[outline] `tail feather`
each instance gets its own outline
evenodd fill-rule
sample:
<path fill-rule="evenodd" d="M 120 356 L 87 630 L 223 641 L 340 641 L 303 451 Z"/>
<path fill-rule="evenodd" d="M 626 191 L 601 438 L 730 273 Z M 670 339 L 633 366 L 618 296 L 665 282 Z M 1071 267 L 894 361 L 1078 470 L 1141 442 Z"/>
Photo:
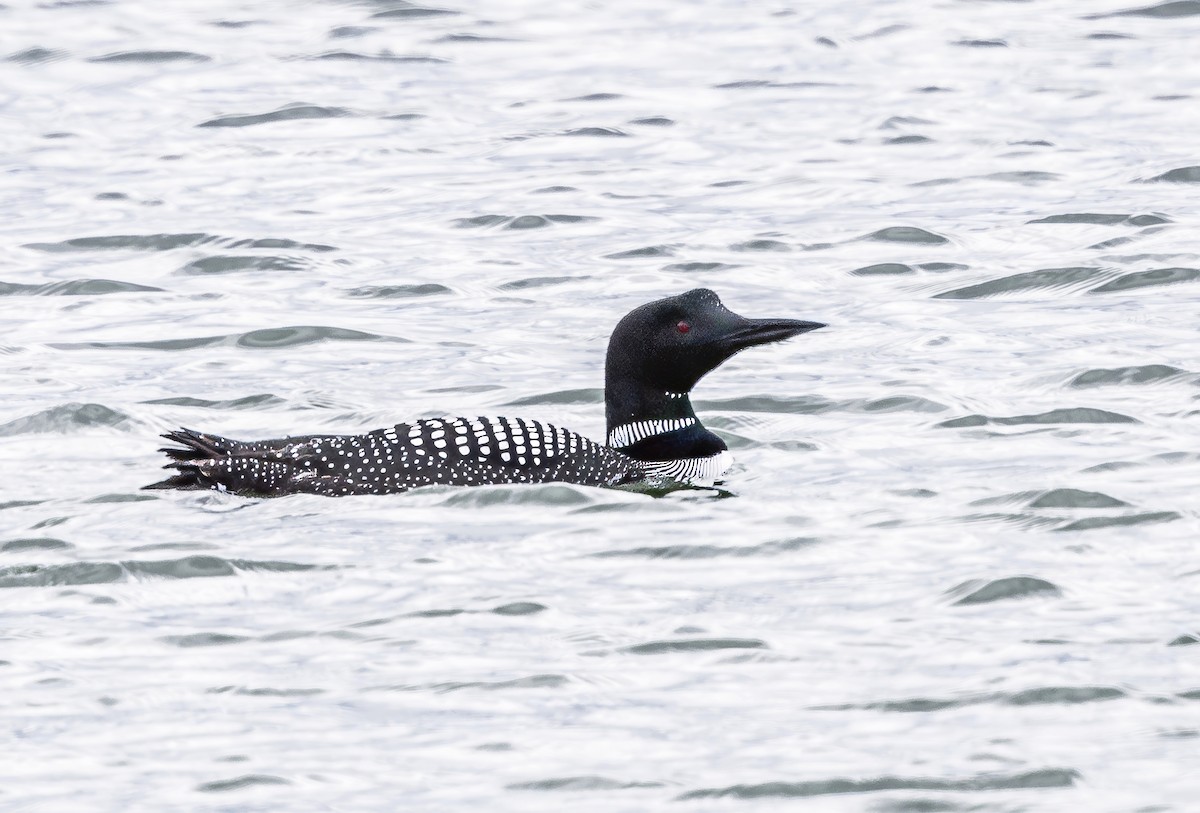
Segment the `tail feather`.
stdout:
<path fill-rule="evenodd" d="M 205 459 L 211 459 L 209 455 L 201 451 L 189 448 L 183 449 L 172 447 L 161 447 L 157 451 L 165 454 L 172 460 L 181 462 L 188 461 L 193 461 Z"/>
<path fill-rule="evenodd" d="M 300 448 L 309 438 L 283 438 L 249 443 L 184 428 L 165 433 L 161 437 L 180 445 L 160 448 L 171 461 L 163 468 L 176 470 L 175 474 L 142 488 L 153 490 L 168 489 L 201 490 L 213 489 L 243 494 L 268 495 L 316 490 L 315 480 L 298 473 L 298 463 L 304 459 L 304 452 Z"/>
<path fill-rule="evenodd" d="M 184 449 L 165 448 L 161 450 L 178 460 L 214 459 L 231 455 L 241 443 L 216 435 L 207 434 L 184 428 L 170 432 L 164 433 L 161 437 L 184 446 Z"/>
<path fill-rule="evenodd" d="M 217 460 L 230 456 L 240 444 L 230 439 L 182 428 L 165 433 L 160 436 L 185 448 L 163 447 L 158 450 L 164 453 L 173 461 L 162 468 L 176 469 L 177 473 L 165 479 L 142 487 L 147 490 L 172 489 L 211 489 L 219 485 L 198 463 L 205 461 Z"/>
<path fill-rule="evenodd" d="M 164 490 L 168 489 L 189 490 L 206 490 L 212 487 L 203 478 L 198 468 L 184 464 L 175 464 L 181 467 L 179 473 L 157 482 L 142 487 L 143 490 Z M 171 464 L 163 468 L 173 468 Z"/>

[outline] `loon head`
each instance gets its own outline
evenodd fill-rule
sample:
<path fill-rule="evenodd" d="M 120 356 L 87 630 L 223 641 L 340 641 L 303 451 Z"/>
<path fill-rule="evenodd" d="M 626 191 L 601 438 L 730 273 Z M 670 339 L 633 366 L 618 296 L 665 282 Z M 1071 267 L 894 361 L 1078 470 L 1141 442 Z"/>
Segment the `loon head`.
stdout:
<path fill-rule="evenodd" d="M 609 444 L 643 461 L 709 456 L 724 450 L 726 444 L 698 423 L 687 395 L 703 376 L 745 348 L 782 340 L 826 326 L 821 323 L 781 318 L 749 319 L 727 310 L 713 290 L 697 289 L 642 305 L 623 317 L 610 338 L 606 362 L 606 412 Z"/>

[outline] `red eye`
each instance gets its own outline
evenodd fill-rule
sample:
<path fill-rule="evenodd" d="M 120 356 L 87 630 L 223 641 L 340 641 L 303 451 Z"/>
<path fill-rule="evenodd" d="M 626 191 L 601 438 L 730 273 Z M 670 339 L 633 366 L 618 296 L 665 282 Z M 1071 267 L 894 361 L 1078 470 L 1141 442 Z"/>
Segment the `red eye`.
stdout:
<path fill-rule="evenodd" d="M 676 327 L 678 332 L 681 334 L 687 334 L 691 329 L 691 325 L 686 321 L 680 320 Z"/>

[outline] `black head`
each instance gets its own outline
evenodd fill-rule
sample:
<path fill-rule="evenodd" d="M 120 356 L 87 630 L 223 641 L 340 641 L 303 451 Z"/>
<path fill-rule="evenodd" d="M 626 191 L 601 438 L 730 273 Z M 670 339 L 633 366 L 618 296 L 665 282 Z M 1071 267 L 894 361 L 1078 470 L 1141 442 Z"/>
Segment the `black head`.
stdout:
<path fill-rule="evenodd" d="M 826 326 L 820 323 L 788 319 L 749 319 L 727 310 L 713 290 L 695 289 L 682 294 L 655 301 L 637 308 L 620 320 L 609 341 L 606 364 L 606 398 L 610 428 L 655 410 L 652 402 L 665 393 L 686 394 L 707 373 L 741 350 L 758 345 L 779 341 Z"/>
<path fill-rule="evenodd" d="M 623 318 L 616 327 L 609 342 L 606 367 L 609 380 L 620 379 L 639 382 L 675 393 L 687 393 L 707 373 L 741 350 L 758 345 L 779 341 L 826 326 L 820 323 L 788 319 L 749 319 L 727 310 L 713 291 L 706 289 L 694 289 L 683 294 L 655 301 L 638 307 Z"/>

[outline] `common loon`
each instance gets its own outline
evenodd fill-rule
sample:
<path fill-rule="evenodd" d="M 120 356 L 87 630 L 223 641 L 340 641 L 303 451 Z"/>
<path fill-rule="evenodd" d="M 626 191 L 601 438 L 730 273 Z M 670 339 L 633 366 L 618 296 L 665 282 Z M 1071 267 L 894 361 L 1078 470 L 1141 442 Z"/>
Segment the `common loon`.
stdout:
<path fill-rule="evenodd" d="M 607 445 L 602 445 L 563 428 L 521 418 L 453 418 L 418 420 L 358 435 L 292 437 L 247 443 L 182 428 L 162 436 L 183 446 L 160 449 L 173 461 L 164 467 L 179 472 L 147 489 L 207 489 L 262 496 L 307 493 L 333 496 L 396 493 L 420 486 L 563 482 L 600 487 L 661 481 L 711 486 L 732 462 L 725 443 L 699 423 L 688 396 L 701 377 L 744 348 L 786 339 L 826 325 L 790 319 L 747 319 L 728 310 L 712 290 L 697 289 L 640 306 L 620 320 L 607 345 L 605 386 Z"/>

